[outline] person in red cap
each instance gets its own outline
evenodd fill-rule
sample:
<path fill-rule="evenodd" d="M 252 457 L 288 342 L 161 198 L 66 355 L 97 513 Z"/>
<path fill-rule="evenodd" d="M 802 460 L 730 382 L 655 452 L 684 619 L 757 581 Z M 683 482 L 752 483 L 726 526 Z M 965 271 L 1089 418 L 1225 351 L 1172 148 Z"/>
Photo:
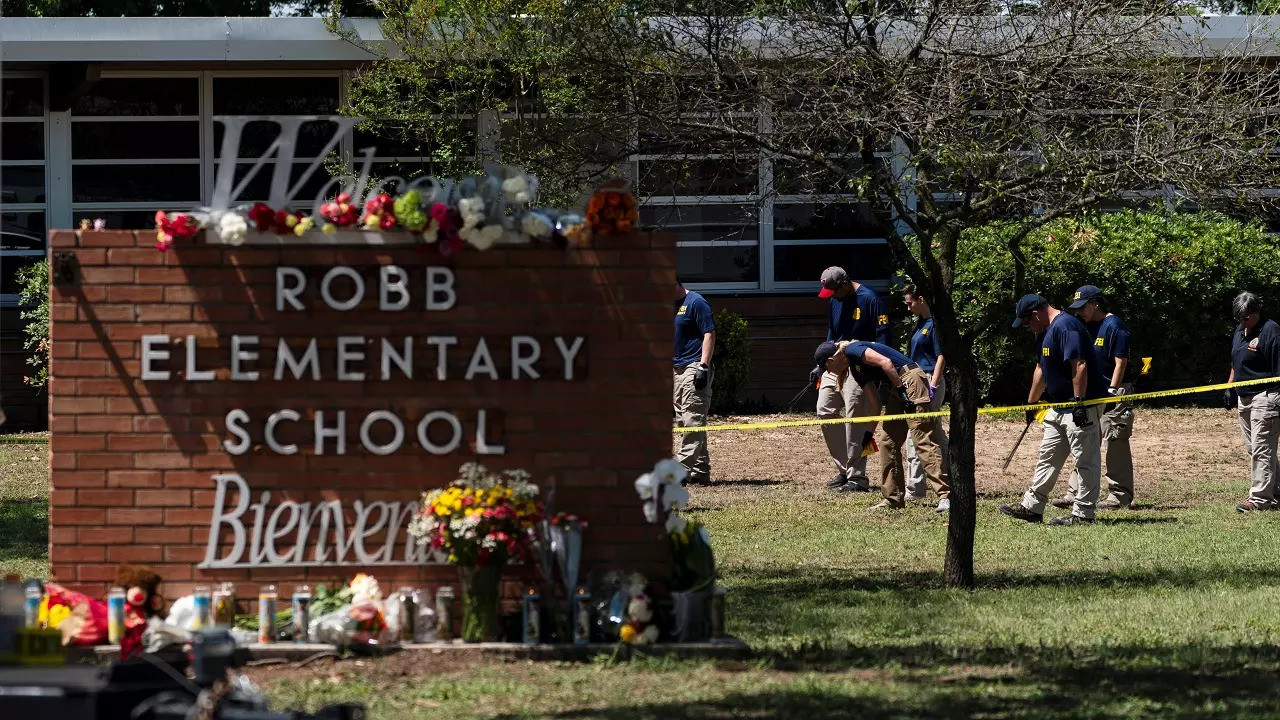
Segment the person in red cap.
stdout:
<path fill-rule="evenodd" d="M 892 346 L 887 311 L 878 294 L 869 287 L 851 280 L 843 268 L 831 266 L 822 273 L 819 297 L 830 300 L 827 341 L 870 341 Z M 859 423 L 821 425 L 828 450 L 835 464 L 836 474 L 826 485 L 840 492 L 868 492 L 870 488 L 866 472 L 866 458 L 862 455 L 865 437 L 871 433 L 872 425 Z M 808 380 L 819 388 L 816 412 L 819 419 L 865 416 L 869 414 L 863 388 L 859 383 L 839 383 L 837 375 L 815 366 Z"/>

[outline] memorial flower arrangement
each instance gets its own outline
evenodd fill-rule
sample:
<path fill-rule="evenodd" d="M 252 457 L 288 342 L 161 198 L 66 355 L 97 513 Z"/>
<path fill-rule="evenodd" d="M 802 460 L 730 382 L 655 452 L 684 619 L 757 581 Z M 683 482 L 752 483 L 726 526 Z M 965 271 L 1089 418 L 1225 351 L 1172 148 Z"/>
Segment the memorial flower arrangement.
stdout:
<path fill-rule="evenodd" d="M 620 234 L 630 233 L 638 224 L 638 204 L 625 182 L 613 181 L 601 185 L 591 198 L 585 215 L 576 212 L 530 207 L 537 191 L 537 180 L 516 172 L 504 179 L 490 178 L 487 186 L 467 179 L 445 202 L 426 197 L 418 188 L 395 194 L 379 190 L 362 199 L 344 191 L 319 204 L 314 215 L 258 203 L 228 209 L 156 214 L 157 248 L 164 251 L 180 242 L 191 240 L 200 229 L 211 229 L 226 245 L 244 244 L 250 232 L 305 237 L 314 231 L 333 236 L 340 232 L 405 232 L 445 254 L 461 251 L 466 244 L 483 251 L 502 241 L 510 243 L 549 243 L 561 247 L 589 247 L 593 233 Z"/>
<path fill-rule="evenodd" d="M 458 566 L 463 590 L 462 638 L 466 641 L 475 642 L 493 638 L 496 629 L 498 590 L 502 568 L 510 562 L 531 559 L 535 540 L 534 528 L 541 518 L 544 509 L 537 499 L 540 489 L 528 481 L 529 474 L 522 470 L 491 471 L 477 463 L 466 463 L 460 469 L 458 478 L 448 487 L 424 493 L 419 513 L 410 523 L 408 531 L 419 542 L 446 553 L 448 563 Z"/>
<path fill-rule="evenodd" d="M 685 519 L 678 513 L 687 507 L 689 496 L 683 485 L 688 473 L 680 463 L 671 458 L 657 461 L 653 470 L 638 477 L 635 482 L 635 488 L 643 503 L 643 511 L 648 522 L 664 524 L 674 563 L 673 590 L 685 592 L 696 592 L 710 589 L 715 582 L 716 568 L 708 532 L 702 523 Z"/>
<path fill-rule="evenodd" d="M 196 235 L 200 228 L 200 224 L 193 215 L 179 213 L 167 214 L 162 211 L 157 211 L 155 218 L 157 233 L 157 249 L 164 253 L 177 241 L 188 241 Z"/>
<path fill-rule="evenodd" d="M 638 205 L 635 198 L 627 189 L 625 181 L 620 184 L 610 183 L 600 187 L 593 195 L 589 202 L 586 218 L 593 232 L 609 235 L 627 234 L 633 231 L 638 222 Z"/>

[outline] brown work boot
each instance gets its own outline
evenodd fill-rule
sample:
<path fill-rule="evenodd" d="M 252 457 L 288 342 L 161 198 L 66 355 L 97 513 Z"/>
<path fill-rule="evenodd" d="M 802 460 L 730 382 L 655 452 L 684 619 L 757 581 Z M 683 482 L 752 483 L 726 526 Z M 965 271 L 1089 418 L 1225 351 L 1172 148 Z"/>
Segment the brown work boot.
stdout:
<path fill-rule="evenodd" d="M 1011 517 L 1031 523 L 1043 523 L 1043 514 L 1034 513 L 1026 508 L 1020 503 L 1010 505 L 1002 503 L 999 508 L 1001 513 L 1005 514 Z"/>
<path fill-rule="evenodd" d="M 1132 502 L 1122 501 L 1120 500 L 1113 495 L 1112 494 L 1098 504 L 1097 508 L 1100 510 L 1116 510 L 1129 507 Z"/>
<path fill-rule="evenodd" d="M 1075 500 L 1074 494 L 1067 493 L 1050 501 L 1050 504 L 1055 507 L 1061 509 L 1069 509 L 1073 507 Z"/>

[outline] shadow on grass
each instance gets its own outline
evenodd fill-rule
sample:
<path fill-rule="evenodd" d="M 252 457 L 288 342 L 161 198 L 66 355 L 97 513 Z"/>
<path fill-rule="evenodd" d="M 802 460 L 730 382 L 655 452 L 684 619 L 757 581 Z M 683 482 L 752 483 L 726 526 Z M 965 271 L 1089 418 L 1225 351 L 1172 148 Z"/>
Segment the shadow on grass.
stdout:
<path fill-rule="evenodd" d="M 1109 525 L 1137 525 L 1160 524 L 1172 524 L 1177 522 L 1177 518 L 1173 517 L 1148 517 L 1116 516 L 1096 516 L 1095 520 L 1098 524 Z"/>
<path fill-rule="evenodd" d="M 1026 588 L 1088 587 L 1092 590 L 1122 588 L 1226 586 L 1244 588 L 1280 584 L 1280 567 L 1260 567 L 1245 569 L 1233 565 L 1224 567 L 1204 566 L 1093 570 L 1089 569 L 1037 572 L 1006 571 L 978 573 L 976 579 L 978 590 L 1002 590 Z M 751 590 L 756 599 L 752 604 L 771 608 L 777 604 L 809 599 L 814 604 L 830 603 L 832 593 L 863 592 L 897 592 L 905 594 L 944 591 L 941 571 L 862 570 L 791 568 L 738 568 L 733 571 L 734 584 Z"/>
<path fill-rule="evenodd" d="M 1008 666 L 994 668 L 952 667 L 943 672 L 887 671 L 881 675 L 864 673 L 782 677 L 781 687 L 757 692 L 738 692 L 680 702 L 645 703 L 627 699 L 605 708 L 566 711 L 549 716 L 565 720 L 604 717 L 626 720 L 718 720 L 722 718 L 796 718 L 806 720 L 842 720 L 846 718 L 957 718 L 1083 720 L 1087 718 L 1273 718 L 1280 699 L 1280 687 L 1274 680 L 1280 654 L 1275 648 L 1171 648 L 1160 650 L 1133 648 L 1094 648 L 1081 654 L 1035 651 Z M 800 669 L 811 671 L 819 668 L 808 664 Z"/>
<path fill-rule="evenodd" d="M 18 560 L 29 559 L 39 561 L 47 560 L 48 550 L 48 501 L 43 499 L 15 501 L 0 501 L 0 560 Z"/>

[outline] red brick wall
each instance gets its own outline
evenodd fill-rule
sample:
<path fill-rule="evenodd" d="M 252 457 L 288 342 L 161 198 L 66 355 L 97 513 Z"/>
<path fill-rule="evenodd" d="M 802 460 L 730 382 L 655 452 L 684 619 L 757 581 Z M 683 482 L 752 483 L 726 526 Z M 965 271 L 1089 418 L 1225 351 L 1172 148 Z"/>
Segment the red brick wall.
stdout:
<path fill-rule="evenodd" d="M 463 462 L 478 459 L 490 468 L 525 468 L 545 492 L 555 485 L 558 509 L 579 512 L 590 520 L 584 568 L 624 567 L 660 572 L 667 556 L 658 526 L 646 525 L 631 481 L 670 451 L 673 241 L 663 234 L 598 240 L 591 250 L 569 251 L 524 247 L 465 252 L 450 259 L 409 249 L 339 249 L 194 246 L 159 253 L 152 232 L 57 232 L 52 233 L 53 252 L 73 251 L 79 266 L 77 285 L 52 289 L 51 470 L 51 563 L 56 580 L 96 594 L 105 590 L 119 562 L 151 563 L 163 575 L 168 597 L 184 594 L 196 583 L 235 581 L 241 598 L 252 596 L 259 582 L 280 582 L 282 595 L 296 582 L 334 581 L 361 569 L 357 567 L 202 570 L 217 473 L 239 472 L 254 491 L 272 490 L 271 505 L 285 498 L 297 501 L 414 501 L 423 490 L 447 485 Z M 368 284 L 364 304 L 349 312 L 334 311 L 309 294 L 305 313 L 275 311 L 276 266 L 300 266 L 314 285 L 323 270 L 340 264 L 367 271 L 390 262 L 411 272 L 412 303 L 402 312 L 379 312 L 376 285 Z M 446 382 L 417 374 L 381 381 L 374 349 L 383 336 L 399 341 L 413 335 L 421 357 L 427 335 L 458 335 Z M 542 341 L 542 379 L 463 380 L 475 339 L 489 337 L 499 371 L 509 378 L 505 344 L 511 335 L 530 335 Z M 140 338 L 157 333 L 197 337 L 199 369 L 216 369 L 218 379 L 197 384 L 178 376 L 185 363 L 184 344 L 172 344 L 171 380 L 142 381 Z M 451 455 L 431 456 L 415 440 L 416 421 L 432 409 L 456 411 L 464 426 L 464 445 Z M 358 423 L 371 410 L 391 410 L 406 421 L 406 443 L 393 455 L 375 456 L 360 447 Z M 272 380 L 276 338 L 285 338 L 297 352 L 312 337 L 319 338 L 322 380 Z M 371 337 L 365 382 L 336 382 L 331 349 L 340 334 Z M 347 454 L 317 456 L 312 449 L 311 412 L 347 410 Z M 427 265 L 453 267 L 458 304 L 446 312 L 425 312 L 419 272 Z M 230 381 L 230 338 L 235 334 L 260 336 L 259 382 Z M 298 455 L 278 455 L 263 447 L 262 424 L 273 411 L 291 407 L 303 416 L 280 440 L 299 442 Z M 238 457 L 224 450 L 226 413 L 240 407 L 252 415 L 253 450 Z M 402 578 L 426 583 L 457 578 L 451 567 L 374 568 L 384 587 Z M 504 442 L 507 454 L 476 457 L 470 448 L 476 409 L 488 408 L 491 442 Z M 555 335 L 586 337 L 574 381 L 563 380 Z"/>

